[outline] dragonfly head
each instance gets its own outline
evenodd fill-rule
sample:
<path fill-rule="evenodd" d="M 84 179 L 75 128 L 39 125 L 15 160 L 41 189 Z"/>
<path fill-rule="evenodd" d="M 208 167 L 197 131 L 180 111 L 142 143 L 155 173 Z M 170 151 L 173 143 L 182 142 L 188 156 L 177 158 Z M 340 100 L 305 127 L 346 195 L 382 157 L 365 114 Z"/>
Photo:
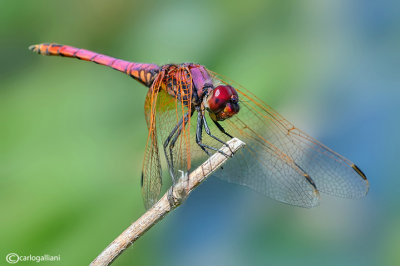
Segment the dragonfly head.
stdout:
<path fill-rule="evenodd" d="M 207 96 L 205 100 L 205 105 L 209 113 L 211 118 L 215 121 L 222 121 L 238 113 L 240 108 L 238 102 L 239 100 L 237 91 L 232 87 L 228 85 L 219 85 L 212 90 Z"/>

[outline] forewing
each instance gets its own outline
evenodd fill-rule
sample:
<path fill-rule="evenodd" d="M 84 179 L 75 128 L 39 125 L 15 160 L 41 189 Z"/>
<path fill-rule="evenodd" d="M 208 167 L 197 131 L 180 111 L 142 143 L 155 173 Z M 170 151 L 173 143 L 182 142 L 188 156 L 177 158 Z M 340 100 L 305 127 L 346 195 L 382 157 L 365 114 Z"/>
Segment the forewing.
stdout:
<path fill-rule="evenodd" d="M 244 184 L 268 195 L 285 202 L 279 192 L 282 188 L 276 188 L 279 183 L 288 176 L 287 170 L 280 170 L 272 169 L 277 167 L 282 169 L 284 161 L 288 162 L 293 168 L 307 174 L 318 190 L 331 195 L 349 198 L 357 198 L 365 195 L 368 190 L 368 181 L 360 169 L 350 161 L 298 129 L 275 111 L 269 106 L 238 84 L 233 84 L 239 94 L 241 110 L 237 115 L 226 122 L 229 126 L 231 135 L 241 138 L 250 146 L 249 151 L 244 151 L 244 156 L 240 156 L 245 163 L 243 167 L 255 175 L 255 177 L 245 176 L 239 177 L 224 174 L 223 179 L 237 183 Z M 271 157 L 271 153 L 260 147 L 273 147 L 278 153 L 279 160 Z M 302 203 L 288 202 L 297 205 L 308 207 Z M 257 152 L 251 152 L 253 156 L 249 154 L 251 149 Z M 300 186 L 301 191 L 307 188 Z M 279 154 L 284 154 L 284 159 Z"/>

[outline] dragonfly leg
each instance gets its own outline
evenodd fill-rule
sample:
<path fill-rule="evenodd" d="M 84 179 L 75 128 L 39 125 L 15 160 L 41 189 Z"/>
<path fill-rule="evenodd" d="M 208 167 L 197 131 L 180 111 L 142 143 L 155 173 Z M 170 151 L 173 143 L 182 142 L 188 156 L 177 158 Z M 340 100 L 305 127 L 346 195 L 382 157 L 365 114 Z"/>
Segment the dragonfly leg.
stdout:
<path fill-rule="evenodd" d="M 213 120 L 214 123 L 221 132 L 231 138 L 232 138 L 234 137 L 230 135 L 230 134 L 226 132 L 224 128 L 216 121 Z"/>
<path fill-rule="evenodd" d="M 206 149 L 204 144 L 202 144 L 202 132 L 203 124 L 202 115 L 200 111 L 198 110 L 197 109 L 198 113 L 197 123 L 196 134 L 196 142 L 205 153 L 209 156 L 211 156 L 211 155 Z"/>
<path fill-rule="evenodd" d="M 214 139 L 218 141 L 226 146 L 230 149 L 229 145 L 215 136 L 211 134 L 211 132 L 208 126 L 206 118 L 203 114 L 202 116 L 203 122 L 205 130 L 207 134 L 208 135 Z M 228 157 L 229 156 L 222 152 L 219 152 L 226 156 Z M 231 149 L 231 151 L 233 157 L 233 153 Z M 227 134 L 226 131 L 225 134 Z M 222 126 L 221 127 L 223 130 Z M 229 133 L 228 135 L 230 136 Z"/>
<path fill-rule="evenodd" d="M 182 121 L 183 121 L 181 118 L 181 122 L 179 128 L 177 132 L 172 140 L 171 142 L 170 140 L 169 147 L 169 154 L 172 166 L 172 170 L 171 168 L 170 171 L 174 172 L 173 161 L 173 149 L 177 140 L 180 135 L 182 131 L 182 126 L 183 128 Z"/>
<path fill-rule="evenodd" d="M 224 155 L 228 157 L 229 156 L 218 149 L 202 143 L 202 135 L 203 125 L 205 128 L 205 119 L 203 114 L 200 109 L 200 108 L 197 109 L 198 113 L 197 125 L 196 136 L 196 142 L 205 153 L 209 156 L 211 156 L 211 154 L 205 149 L 207 148 L 211 150 L 217 151 Z M 208 135 L 210 135 L 209 132 L 210 132 L 208 126 L 205 129 Z M 221 142 L 226 145 L 225 143 L 218 139 Z"/>
<path fill-rule="evenodd" d="M 165 141 L 163 145 L 164 151 L 168 166 L 169 170 L 173 183 L 174 185 L 176 182 L 174 174 L 173 153 L 173 149 L 178 137 L 179 137 L 182 131 L 183 123 L 183 118 L 181 118 L 178 123 L 173 129 Z M 186 124 L 189 118 L 189 113 L 186 113 L 184 117 L 185 122 L 184 123 Z M 169 149 L 169 155 L 168 157 L 167 146 Z M 193 114 L 193 110 L 190 115 L 190 118 Z"/>
<path fill-rule="evenodd" d="M 168 168 L 174 185 L 175 183 L 174 171 L 173 160 L 171 156 L 170 160 L 167 153 L 167 147 L 169 144 L 172 138 L 182 124 L 183 123 L 183 119 L 181 119 L 171 132 L 165 141 L 163 145 L 165 157 L 167 162 Z"/>

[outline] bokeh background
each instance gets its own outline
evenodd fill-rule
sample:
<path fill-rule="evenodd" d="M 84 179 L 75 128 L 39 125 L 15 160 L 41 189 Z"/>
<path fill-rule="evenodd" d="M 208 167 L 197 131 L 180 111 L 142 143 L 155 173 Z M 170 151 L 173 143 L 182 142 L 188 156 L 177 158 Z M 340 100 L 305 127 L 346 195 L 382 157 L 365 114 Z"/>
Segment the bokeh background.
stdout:
<path fill-rule="evenodd" d="M 84 48 L 128 60 L 161 64 L 176 62 L 197 62 L 244 85 L 299 127 L 340 153 L 356 162 L 370 179 L 370 193 L 361 200 L 336 199 L 322 195 L 321 205 L 313 209 L 302 209 L 275 202 L 241 187 L 212 178 L 200 186 L 183 205 L 153 228 L 116 260 L 115 265 L 400 265 L 400 255 L 399 100 L 400 18 L 398 1 L 327 0 L 285 1 L 160 1 L 30 1 L 0 1 L 0 264 L 5 266 L 5 255 L 12 252 L 22 255 L 61 255 L 61 262 L 47 263 L 57 265 L 86 265 L 121 232 L 144 212 L 140 191 L 140 171 L 147 132 L 143 112 L 146 88 L 123 74 L 91 63 L 58 57 L 44 57 L 33 54 L 26 48 L 33 43 L 55 42 Z"/>

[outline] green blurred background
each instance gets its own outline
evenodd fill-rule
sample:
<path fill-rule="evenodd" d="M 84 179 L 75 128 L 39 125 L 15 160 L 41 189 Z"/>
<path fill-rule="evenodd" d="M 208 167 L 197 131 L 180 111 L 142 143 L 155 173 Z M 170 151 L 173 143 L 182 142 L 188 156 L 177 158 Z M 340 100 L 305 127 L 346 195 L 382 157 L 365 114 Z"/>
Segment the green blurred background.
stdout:
<path fill-rule="evenodd" d="M 86 265 L 125 228 L 144 212 L 140 191 L 140 171 L 147 132 L 143 112 L 146 88 L 123 74 L 91 63 L 58 57 L 44 57 L 33 54 L 26 48 L 31 44 L 50 42 L 72 45 L 128 60 L 161 64 L 176 62 L 197 62 L 244 85 L 299 127 L 358 164 L 370 179 L 371 187 L 367 197 L 356 201 L 332 198 L 322 195 L 321 206 L 310 210 L 293 207 L 270 200 L 243 188 L 211 178 L 197 189 L 186 203 L 153 228 L 116 260 L 115 265 L 400 265 L 399 160 L 399 73 L 400 21 L 398 1 L 329 0 L 283 1 L 98 1 L 2 1 L 0 5 L 0 239 L 0 264 L 5 266 L 5 255 L 12 252 L 22 255 L 61 255 L 61 262 L 47 263 L 57 265 Z"/>

